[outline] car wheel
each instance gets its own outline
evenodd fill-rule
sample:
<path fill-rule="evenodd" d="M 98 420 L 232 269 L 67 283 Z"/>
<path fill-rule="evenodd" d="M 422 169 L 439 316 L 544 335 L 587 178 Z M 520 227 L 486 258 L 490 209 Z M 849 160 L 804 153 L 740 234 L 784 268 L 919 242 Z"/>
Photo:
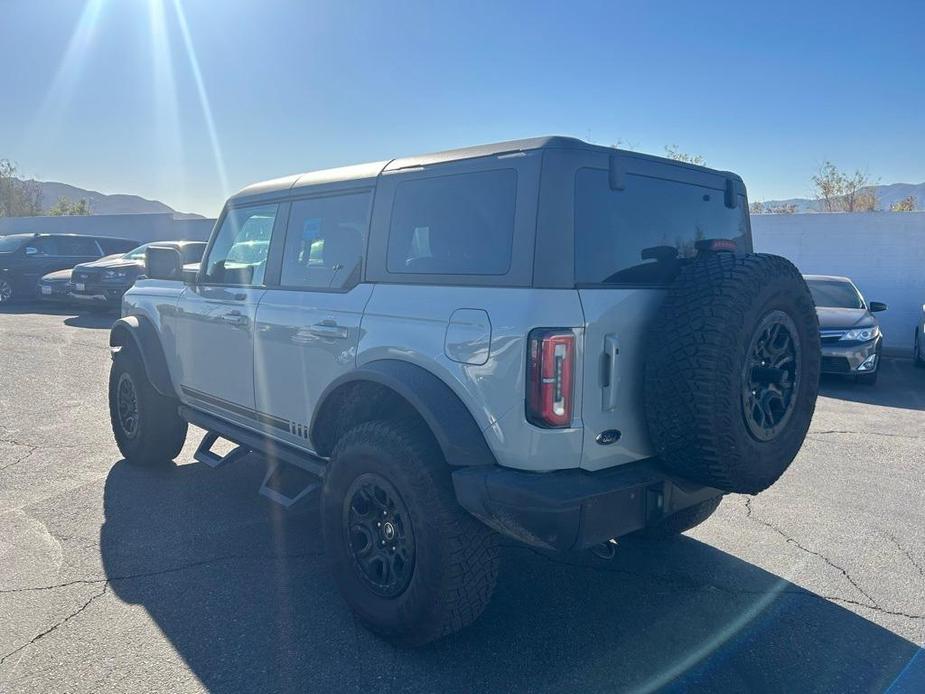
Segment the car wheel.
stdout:
<path fill-rule="evenodd" d="M 142 361 L 133 345 L 125 345 L 114 356 L 109 378 L 109 405 L 112 429 L 120 452 L 130 463 L 153 464 L 174 459 L 180 452 L 185 442 L 188 425 L 179 415 L 177 400 L 159 394 L 148 379 Z"/>
<path fill-rule="evenodd" d="M 13 288 L 11 283 L 5 279 L 0 279 L 0 304 L 5 304 L 11 302 L 13 297 Z"/>
<path fill-rule="evenodd" d="M 691 506 L 666 517 L 654 524 L 648 527 L 630 534 L 626 538 L 653 541 L 661 541 L 670 539 L 699 525 L 708 519 L 717 510 L 723 498 L 722 494 Z"/>
<path fill-rule="evenodd" d="M 814 411 L 820 375 L 821 349 L 817 315 L 808 287 L 796 267 L 783 257 L 761 254 L 706 253 L 687 263 L 671 286 L 648 335 L 644 382 L 647 426 L 658 457 L 675 474 L 724 491 L 756 494 L 774 483 L 789 466 L 802 445 Z"/>
<path fill-rule="evenodd" d="M 325 545 L 340 592 L 361 621 L 373 632 L 404 645 L 419 645 L 457 631 L 475 620 L 485 608 L 494 589 L 498 568 L 498 536 L 462 509 L 456 501 L 447 465 L 429 430 L 422 425 L 375 421 L 358 425 L 343 436 L 335 447 L 322 494 L 322 517 Z"/>

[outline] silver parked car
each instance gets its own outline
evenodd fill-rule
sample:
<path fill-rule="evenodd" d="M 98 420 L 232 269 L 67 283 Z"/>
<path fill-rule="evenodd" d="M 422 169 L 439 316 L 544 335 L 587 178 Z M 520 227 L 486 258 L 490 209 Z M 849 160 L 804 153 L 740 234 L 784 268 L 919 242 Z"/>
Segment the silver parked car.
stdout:
<path fill-rule="evenodd" d="M 876 384 L 882 343 L 882 336 L 877 318 L 873 314 L 888 309 L 885 303 L 873 301 L 868 303 L 853 282 L 848 277 L 821 275 L 804 275 L 816 305 L 822 342 L 822 372 L 832 374 L 853 375 L 858 382 L 870 385 Z"/>
<path fill-rule="evenodd" d="M 179 454 L 190 422 L 207 430 L 195 458 L 212 466 L 232 463 L 253 450 L 275 463 L 260 490 L 287 507 L 320 485 L 322 533 L 344 599 L 369 629 L 402 643 L 421 644 L 460 629 L 480 615 L 495 588 L 500 536 L 552 551 L 588 549 L 628 535 L 652 539 L 682 532 L 709 518 L 726 492 L 759 493 L 775 482 L 800 449 L 814 409 L 821 361 L 818 323 L 807 285 L 789 260 L 753 252 L 745 186 L 737 175 L 561 137 L 522 140 L 292 176 L 247 187 L 227 201 L 197 272 L 184 267 L 177 249 L 149 247 L 146 274 L 124 296 L 123 315 L 111 331 L 110 413 L 115 440 L 126 459 L 155 464 Z M 239 444 L 224 457 L 211 450 L 218 436 Z"/>

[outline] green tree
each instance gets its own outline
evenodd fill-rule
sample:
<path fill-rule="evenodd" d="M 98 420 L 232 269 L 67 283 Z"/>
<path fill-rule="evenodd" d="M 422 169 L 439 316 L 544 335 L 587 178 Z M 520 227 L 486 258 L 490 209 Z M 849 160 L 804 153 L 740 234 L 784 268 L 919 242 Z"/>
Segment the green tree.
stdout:
<path fill-rule="evenodd" d="M 69 198 L 61 196 L 52 208 L 48 210 L 48 214 L 52 216 L 71 216 L 90 215 L 90 210 L 89 202 L 85 199 L 81 199 L 73 202 Z"/>
<path fill-rule="evenodd" d="M 703 157 L 699 155 L 691 155 L 681 151 L 677 145 L 665 146 L 666 157 L 673 160 L 702 166 L 705 165 L 705 161 Z"/>
<path fill-rule="evenodd" d="M 914 195 L 910 195 L 901 200 L 891 204 L 890 211 L 895 212 L 905 212 L 914 211 L 918 210 L 917 199 Z"/>
<path fill-rule="evenodd" d="M 16 177 L 17 165 L 8 159 L 0 159 L 0 216 L 34 216 L 42 214 L 42 196 L 40 187 L 35 180 L 21 180 Z"/>

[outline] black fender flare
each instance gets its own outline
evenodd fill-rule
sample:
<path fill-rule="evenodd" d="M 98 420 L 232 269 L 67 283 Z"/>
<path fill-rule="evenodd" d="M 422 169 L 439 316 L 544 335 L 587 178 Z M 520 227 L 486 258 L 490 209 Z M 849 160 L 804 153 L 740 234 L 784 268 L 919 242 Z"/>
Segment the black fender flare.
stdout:
<path fill-rule="evenodd" d="M 496 460 L 472 414 L 454 391 L 441 379 L 422 367 L 402 360 L 383 359 L 370 362 L 338 378 L 327 387 L 320 397 L 310 425 L 311 440 L 319 448 L 318 452 L 326 456 L 331 454 L 334 443 L 326 441 L 326 437 L 318 430 L 319 424 L 328 420 L 325 410 L 337 399 L 330 397 L 346 385 L 369 382 L 386 387 L 409 403 L 429 427 L 449 464 L 455 466 L 496 465 Z"/>
<path fill-rule="evenodd" d="M 172 381 L 162 345 L 156 329 L 149 319 L 142 316 L 132 315 L 118 319 L 111 328 L 109 343 L 111 348 L 119 348 L 132 344 L 139 354 L 144 366 L 147 377 L 157 392 L 164 396 L 176 398 L 177 392 Z"/>

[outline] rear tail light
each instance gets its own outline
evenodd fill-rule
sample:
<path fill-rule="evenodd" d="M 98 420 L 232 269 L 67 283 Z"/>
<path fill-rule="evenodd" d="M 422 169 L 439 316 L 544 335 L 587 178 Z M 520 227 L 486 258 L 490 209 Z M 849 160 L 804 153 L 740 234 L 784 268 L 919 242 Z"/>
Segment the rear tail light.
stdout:
<path fill-rule="evenodd" d="M 553 329 L 539 329 L 531 331 L 528 340 L 526 415 L 529 421 L 539 426 L 551 428 L 570 427 L 573 413 L 573 381 L 575 353 L 575 334 L 569 330 Z"/>

